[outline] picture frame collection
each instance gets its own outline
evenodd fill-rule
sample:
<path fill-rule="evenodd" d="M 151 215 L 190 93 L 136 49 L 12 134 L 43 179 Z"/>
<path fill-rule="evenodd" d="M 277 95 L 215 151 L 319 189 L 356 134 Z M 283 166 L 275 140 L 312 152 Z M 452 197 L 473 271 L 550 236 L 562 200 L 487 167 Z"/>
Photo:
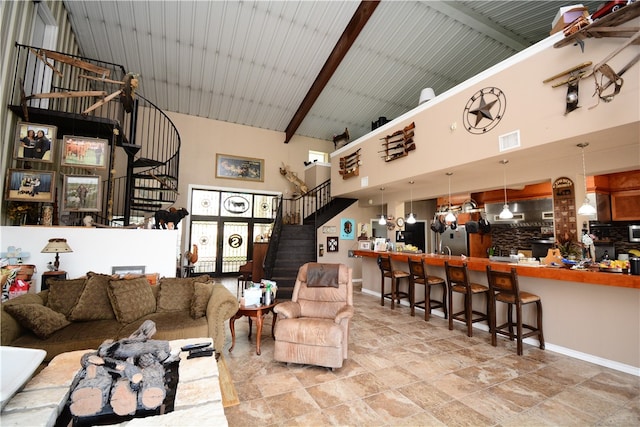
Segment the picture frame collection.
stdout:
<path fill-rule="evenodd" d="M 37 164 L 53 164 L 56 160 L 56 154 L 60 152 L 60 166 L 64 167 L 83 168 L 91 170 L 105 170 L 108 166 L 108 157 L 109 141 L 105 139 L 72 135 L 64 135 L 61 140 L 57 139 L 57 126 L 53 125 L 25 122 L 19 122 L 16 127 L 13 152 L 13 159 L 23 162 L 23 168 L 8 168 L 5 186 L 5 201 L 54 203 L 57 172 L 37 169 Z M 88 212 L 99 212 L 102 198 L 101 193 L 102 188 L 99 175 L 63 174 L 62 181 L 62 195 L 61 206 L 63 211 Z"/>

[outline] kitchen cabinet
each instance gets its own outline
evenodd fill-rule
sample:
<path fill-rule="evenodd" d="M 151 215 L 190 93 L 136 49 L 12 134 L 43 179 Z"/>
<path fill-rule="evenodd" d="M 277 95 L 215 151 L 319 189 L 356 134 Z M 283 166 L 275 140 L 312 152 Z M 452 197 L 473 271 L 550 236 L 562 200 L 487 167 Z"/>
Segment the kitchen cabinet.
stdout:
<path fill-rule="evenodd" d="M 640 220 L 640 190 L 629 190 L 625 191 L 611 192 L 611 199 L 612 219 L 615 221 L 625 221 Z"/>

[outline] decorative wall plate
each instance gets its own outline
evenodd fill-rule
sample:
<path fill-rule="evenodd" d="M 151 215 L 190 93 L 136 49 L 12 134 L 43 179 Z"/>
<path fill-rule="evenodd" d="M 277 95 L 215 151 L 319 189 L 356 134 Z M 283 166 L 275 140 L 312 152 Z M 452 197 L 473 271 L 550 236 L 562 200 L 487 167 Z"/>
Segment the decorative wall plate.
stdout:
<path fill-rule="evenodd" d="M 398 228 L 402 228 L 404 226 L 405 222 L 404 218 L 400 217 L 399 216 L 396 220 L 396 224 Z"/>
<path fill-rule="evenodd" d="M 488 132 L 497 125 L 504 115 L 506 108 L 506 98 L 503 92 L 499 88 L 493 87 L 486 87 L 476 92 L 469 100 L 464 109 L 463 116 L 463 120 L 466 130 L 473 134 L 482 134 Z"/>

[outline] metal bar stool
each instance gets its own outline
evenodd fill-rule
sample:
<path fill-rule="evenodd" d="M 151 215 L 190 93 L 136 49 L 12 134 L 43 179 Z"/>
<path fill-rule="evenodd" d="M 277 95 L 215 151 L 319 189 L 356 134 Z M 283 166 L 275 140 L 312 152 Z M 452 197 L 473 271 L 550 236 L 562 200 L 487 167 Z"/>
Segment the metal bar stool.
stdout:
<path fill-rule="evenodd" d="M 447 290 L 446 281 L 442 278 L 428 274 L 423 259 L 418 260 L 414 260 L 409 257 L 408 260 L 410 276 L 409 278 L 410 282 L 411 316 L 415 316 L 415 306 L 425 309 L 425 321 L 429 320 L 432 308 L 442 308 L 444 313 L 444 318 L 448 319 L 447 300 Z M 425 299 L 421 301 L 415 301 L 415 284 L 425 285 Z M 442 301 L 431 299 L 431 287 L 442 285 Z"/>
<path fill-rule="evenodd" d="M 395 309 L 395 299 L 400 305 L 400 298 L 407 298 L 411 301 L 410 293 L 399 291 L 399 280 L 405 278 L 409 278 L 409 273 L 399 270 L 393 270 L 391 263 L 391 258 L 389 254 L 388 256 L 378 255 L 378 263 L 381 273 L 381 305 L 384 306 L 384 299 L 388 297 L 391 301 L 391 309 Z M 385 286 L 385 278 L 391 278 L 391 293 L 384 293 Z"/>
<path fill-rule="evenodd" d="M 509 337 L 510 341 L 516 338 L 517 344 L 517 355 L 523 355 L 523 339 L 529 337 L 537 335 L 539 339 L 539 349 L 545 349 L 542 324 L 542 308 L 540 296 L 524 291 L 520 291 L 518 281 L 516 268 L 511 268 L 510 272 L 505 272 L 492 270 L 490 265 L 486 265 L 486 269 L 489 286 L 489 293 L 491 302 L 490 321 L 491 342 L 493 346 L 497 346 L 497 334 Z M 522 306 L 531 303 L 535 303 L 537 311 L 537 323 L 536 327 L 523 323 L 522 314 Z M 496 315 L 496 301 L 502 302 L 507 304 L 507 318 L 504 324 L 497 326 Z M 516 306 L 516 321 L 513 323 L 513 307 Z M 529 331 L 524 333 L 523 329 L 527 329 Z M 514 334 L 514 325 L 517 331 Z"/>
<path fill-rule="evenodd" d="M 466 261 L 460 266 L 450 265 L 448 261 L 445 261 L 445 269 L 448 285 L 449 311 L 449 330 L 453 330 L 453 320 L 463 321 L 467 326 L 467 336 L 473 337 L 473 323 L 485 320 L 489 321 L 490 306 L 488 294 L 489 288 L 483 285 L 469 282 L 467 266 Z M 473 310 L 472 301 L 473 295 L 484 294 L 487 296 L 486 309 L 485 313 Z M 453 292 L 464 294 L 464 310 L 457 312 L 453 312 Z"/>

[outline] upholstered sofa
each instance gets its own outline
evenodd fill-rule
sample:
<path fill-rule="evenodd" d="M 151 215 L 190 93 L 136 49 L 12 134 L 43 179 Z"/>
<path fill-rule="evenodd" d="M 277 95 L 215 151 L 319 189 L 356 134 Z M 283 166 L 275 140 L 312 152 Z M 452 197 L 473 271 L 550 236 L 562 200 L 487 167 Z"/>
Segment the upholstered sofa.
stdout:
<path fill-rule="evenodd" d="M 216 351 L 220 353 L 225 343 L 224 322 L 238 311 L 237 298 L 222 285 L 211 282 L 209 276 L 189 278 L 161 278 L 156 285 L 151 285 L 146 277 L 118 280 L 109 275 L 99 274 L 90 272 L 83 278 L 68 280 L 49 280 L 49 289 L 38 293 L 28 293 L 2 303 L 1 322 L 1 345 L 36 348 L 46 350 L 45 362 L 49 361 L 58 354 L 69 351 L 96 348 L 105 340 L 128 337 L 146 320 L 154 320 L 157 331 L 152 338 L 164 340 L 205 337 L 212 337 Z"/>

